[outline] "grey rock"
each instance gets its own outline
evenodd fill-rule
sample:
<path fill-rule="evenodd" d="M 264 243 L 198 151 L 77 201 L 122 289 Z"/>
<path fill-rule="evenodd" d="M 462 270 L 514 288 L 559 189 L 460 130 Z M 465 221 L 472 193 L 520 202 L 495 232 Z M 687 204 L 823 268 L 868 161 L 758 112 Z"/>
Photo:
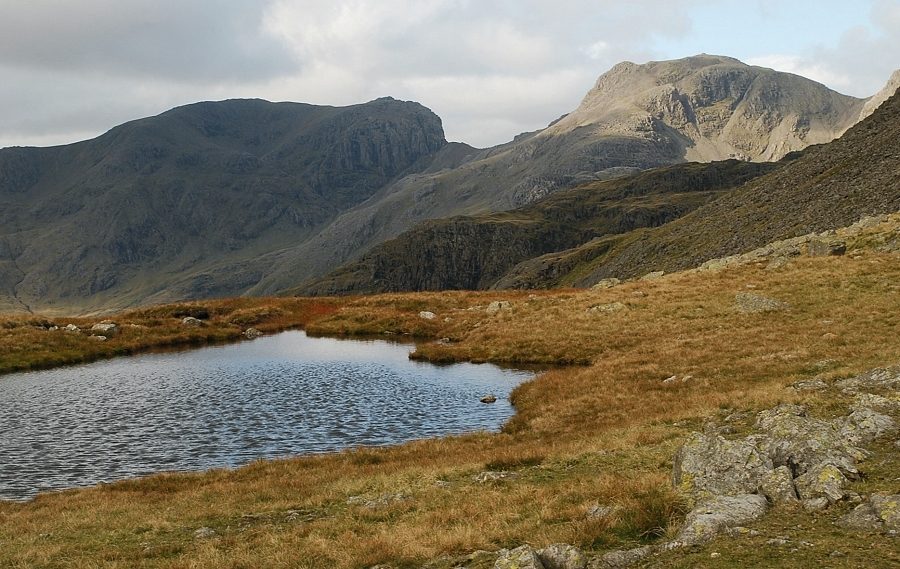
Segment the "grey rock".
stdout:
<path fill-rule="evenodd" d="M 200 327 L 203 325 L 202 321 L 194 317 L 188 316 L 182 319 L 182 324 L 186 327 Z"/>
<path fill-rule="evenodd" d="M 666 273 L 663 271 L 654 271 L 644 275 L 639 279 L 642 281 L 647 281 L 656 280 L 663 277 Z"/>
<path fill-rule="evenodd" d="M 595 290 L 606 289 L 612 288 L 620 284 L 621 284 L 621 280 L 617 278 L 606 278 L 599 281 L 594 285 L 591 288 Z"/>
<path fill-rule="evenodd" d="M 264 334 L 260 330 L 251 327 L 245 330 L 242 334 L 245 338 L 250 339 L 254 339 L 262 336 Z"/>
<path fill-rule="evenodd" d="M 900 365 L 888 368 L 874 369 L 854 377 L 838 381 L 835 385 L 840 389 L 848 393 L 856 393 L 874 390 L 896 390 L 900 389 Z"/>
<path fill-rule="evenodd" d="M 687 516 L 683 527 L 676 540 L 686 544 L 699 544 L 710 540 L 718 533 L 730 527 L 744 525 L 757 519 L 765 514 L 769 506 L 765 497 L 757 494 L 745 494 L 736 496 L 719 496 L 692 510 Z"/>
<path fill-rule="evenodd" d="M 900 530 L 900 495 L 875 494 L 870 497 L 870 501 L 877 515 L 887 529 Z"/>
<path fill-rule="evenodd" d="M 194 538 L 197 540 L 201 540 L 213 538 L 217 535 L 217 532 L 213 529 L 209 527 L 204 527 L 197 529 L 194 533 Z"/>
<path fill-rule="evenodd" d="M 702 433 L 693 433 L 675 456 L 673 470 L 673 485 L 684 493 L 695 502 L 702 501 L 713 496 L 747 494 L 755 493 L 758 489 L 760 480 L 774 468 L 771 459 L 760 452 L 752 440 L 744 440 L 730 441 L 721 436 Z"/>
<path fill-rule="evenodd" d="M 883 528 L 883 524 L 876 512 L 871 502 L 865 502 L 857 506 L 850 512 L 840 518 L 837 523 L 840 526 L 849 529 L 865 531 L 879 531 Z"/>
<path fill-rule="evenodd" d="M 812 257 L 835 256 L 840 256 L 845 254 L 847 250 L 847 246 L 845 241 L 835 238 L 822 237 L 811 239 L 807 245 L 807 249 L 808 255 Z"/>
<path fill-rule="evenodd" d="M 756 427 L 765 435 L 757 441 L 759 446 L 772 461 L 775 466 L 788 466 L 795 476 L 802 474 L 814 466 L 826 461 L 839 467 L 845 475 L 855 477 L 858 473 L 855 462 L 864 459 L 868 454 L 847 441 L 841 431 L 843 424 L 807 417 L 805 408 L 797 405 L 781 405 L 776 408 L 758 413 Z"/>
<path fill-rule="evenodd" d="M 588 560 L 584 553 L 578 548 L 571 545 L 563 544 L 553 544 L 537 552 L 539 558 L 546 569 L 586 569 Z"/>
<path fill-rule="evenodd" d="M 795 383 L 790 386 L 793 389 L 797 391 L 820 391 L 828 389 L 828 384 L 821 379 L 817 378 L 813 378 L 815 379 L 800 381 Z"/>
<path fill-rule="evenodd" d="M 95 324 L 91 328 L 91 333 L 97 333 L 108 337 L 113 335 L 117 332 L 118 328 L 117 324 L 107 321 Z"/>
<path fill-rule="evenodd" d="M 351 505 L 360 506 L 364 508 L 373 510 L 387 507 L 396 504 L 409 501 L 413 498 L 409 495 L 401 492 L 399 493 L 385 493 L 374 497 L 358 496 L 352 496 L 348 498 L 346 504 Z"/>
<path fill-rule="evenodd" d="M 760 484 L 760 489 L 765 496 L 774 503 L 779 504 L 792 504 L 798 502 L 798 495 L 795 487 L 791 470 L 785 466 L 781 466 L 763 475 Z"/>
<path fill-rule="evenodd" d="M 422 319 L 429 320 L 433 320 L 436 318 L 436 314 L 432 312 L 428 311 L 421 311 L 418 316 Z"/>
<path fill-rule="evenodd" d="M 89 337 L 91 338 L 89 339 L 100 342 L 104 342 L 108 340 L 109 339 L 105 336 L 101 335 L 94 335 Z"/>
<path fill-rule="evenodd" d="M 810 468 L 806 473 L 795 479 L 794 483 L 800 499 L 805 501 L 826 498 L 830 504 L 835 503 L 843 499 L 846 493 L 845 488 L 849 481 L 838 466 L 827 463 L 821 463 Z"/>
<path fill-rule="evenodd" d="M 526 544 L 512 550 L 501 550 L 500 554 L 494 565 L 494 569 L 546 569 L 535 550 Z"/>
<path fill-rule="evenodd" d="M 843 420 L 843 424 L 840 429 L 841 434 L 853 445 L 866 445 L 881 437 L 893 434 L 898 431 L 898 426 L 891 417 L 881 414 L 869 407 L 857 405 L 850 415 Z"/>
<path fill-rule="evenodd" d="M 485 484 L 483 483 L 497 482 L 507 480 L 513 480 L 519 477 L 518 473 L 505 471 L 485 471 L 476 475 L 473 479 L 475 482 Z"/>
<path fill-rule="evenodd" d="M 497 397 L 493 395 L 486 395 L 480 399 L 480 402 L 486 404 L 492 404 L 496 402 L 497 401 Z"/>
<path fill-rule="evenodd" d="M 803 500 L 802 505 L 805 511 L 810 512 L 816 512 L 824 510 L 829 506 L 829 501 L 826 497 L 817 498 L 808 500 Z"/>
<path fill-rule="evenodd" d="M 485 312 L 489 315 L 495 315 L 501 312 L 509 311 L 513 308 L 509 301 L 494 301 L 489 304 Z"/>
<path fill-rule="evenodd" d="M 65 331 L 71 333 L 77 333 L 81 331 L 79 327 L 73 324 L 69 324 L 62 329 Z"/>
<path fill-rule="evenodd" d="M 587 566 L 591 569 L 619 569 L 629 567 L 651 555 L 655 550 L 650 546 L 646 546 L 627 550 L 619 550 L 611 551 L 599 557 L 594 558 Z"/>
<path fill-rule="evenodd" d="M 620 302 L 613 302 L 615 303 L 604 304 L 591 307 L 589 311 L 593 312 L 612 313 L 620 312 L 629 309 L 626 305 Z"/>
<path fill-rule="evenodd" d="M 597 504 L 592 506 L 587 510 L 586 515 L 587 518 L 596 519 L 608 517 L 612 515 L 616 510 L 615 506 L 601 505 Z"/>
<path fill-rule="evenodd" d="M 747 314 L 761 313 L 784 310 L 790 308 L 790 304 L 775 299 L 754 293 L 742 292 L 735 295 L 735 305 L 737 310 L 742 313 Z"/>

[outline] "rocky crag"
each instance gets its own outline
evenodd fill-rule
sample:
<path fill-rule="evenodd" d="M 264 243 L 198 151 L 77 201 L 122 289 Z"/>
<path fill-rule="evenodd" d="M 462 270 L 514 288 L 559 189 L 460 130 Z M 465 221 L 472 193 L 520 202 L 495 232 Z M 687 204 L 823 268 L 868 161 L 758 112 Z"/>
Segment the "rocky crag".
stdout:
<path fill-rule="evenodd" d="M 48 148 L 9 148 L 0 150 L 0 310 L 52 309 L 56 307 L 105 308 L 180 298 L 238 295 L 259 281 L 266 267 L 254 263 L 260 254 L 289 247 L 306 240 L 342 212 L 364 201 L 395 179 L 443 158 L 446 145 L 440 119 L 419 104 L 382 99 L 366 104 L 342 108 L 248 100 L 201 103 L 122 125 L 95 139 L 71 145 Z M 227 272 L 216 269 L 224 263 L 235 269 Z"/>

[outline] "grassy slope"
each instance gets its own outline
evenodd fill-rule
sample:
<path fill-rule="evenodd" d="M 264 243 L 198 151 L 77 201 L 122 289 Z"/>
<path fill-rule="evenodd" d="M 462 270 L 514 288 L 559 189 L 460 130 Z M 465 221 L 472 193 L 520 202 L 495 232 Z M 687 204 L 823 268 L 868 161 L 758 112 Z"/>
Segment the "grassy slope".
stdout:
<path fill-rule="evenodd" d="M 424 343 L 417 356 L 438 361 L 471 359 L 504 362 L 581 362 L 587 365 L 548 371 L 513 393 L 518 413 L 501 434 L 482 434 L 291 460 L 258 463 L 233 471 L 157 476 L 84 490 L 45 495 L 28 504 L 0 503 L 0 567 L 359 567 L 387 561 L 410 567 L 438 557 L 529 542 L 536 545 L 565 541 L 596 550 L 649 540 L 666 533 L 683 512 L 678 498 L 668 488 L 670 460 L 681 439 L 707 419 L 805 397 L 784 388 L 788 383 L 823 372 L 839 376 L 899 361 L 897 301 L 900 270 L 896 255 L 853 250 L 843 258 L 803 258 L 774 271 L 754 264 L 718 273 L 672 275 L 658 281 L 628 283 L 610 290 L 527 293 L 435 293 L 349 298 L 332 308 L 312 308 L 303 301 L 284 300 L 283 311 L 293 303 L 308 307 L 307 330 L 324 333 L 394 333 L 452 339 L 451 344 Z M 849 565 L 890 566 L 893 542 L 884 537 L 866 535 L 867 550 L 846 547 L 847 537 L 821 520 L 801 516 L 798 530 L 795 513 L 778 512 L 760 523 L 765 536 L 778 530 L 780 524 L 818 544 L 801 554 L 812 566 L 828 565 L 831 550 L 844 549 Z M 707 550 L 693 550 L 653 562 L 676 567 L 730 567 L 734 563 L 792 567 L 798 557 L 787 548 L 761 549 L 752 541 L 717 541 L 724 557 L 711 561 Z M 744 316 L 733 309 L 734 294 L 751 289 L 792 303 L 790 311 Z M 351 495 L 372 498 L 400 492 L 410 498 L 375 509 L 346 503 Z M 517 470 L 516 480 L 479 484 L 472 477 L 483 470 Z M 619 508 L 612 517 L 591 521 L 584 512 L 598 502 Z M 629 308 L 613 315 L 586 311 L 590 306 L 620 301 Z M 483 306 L 502 298 L 513 302 L 511 311 L 488 317 Z M 218 531 L 213 539 L 195 540 L 193 531 L 206 525 Z M 661 380 L 672 375 L 693 375 L 690 382 L 664 386 Z M 863 465 L 874 485 L 884 465 Z M 161 307 L 153 313 L 162 327 L 172 320 Z M 428 322 L 417 317 L 420 310 L 434 310 L 439 318 Z"/>

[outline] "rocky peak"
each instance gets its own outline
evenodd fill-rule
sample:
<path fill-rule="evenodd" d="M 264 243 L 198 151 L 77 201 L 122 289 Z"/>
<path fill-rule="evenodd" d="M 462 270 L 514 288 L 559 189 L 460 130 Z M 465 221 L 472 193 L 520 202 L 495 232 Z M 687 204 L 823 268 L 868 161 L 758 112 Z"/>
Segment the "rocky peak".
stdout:
<path fill-rule="evenodd" d="M 777 160 L 792 151 L 833 140 L 858 120 L 864 101 L 839 94 L 816 82 L 794 75 L 747 65 L 731 57 L 702 54 L 684 59 L 637 64 L 630 62 L 620 63 L 599 78 L 578 109 L 542 133 L 546 136 L 559 135 L 586 128 L 598 136 L 625 136 L 681 146 L 684 160 L 709 161 L 736 157 L 747 160 Z"/>

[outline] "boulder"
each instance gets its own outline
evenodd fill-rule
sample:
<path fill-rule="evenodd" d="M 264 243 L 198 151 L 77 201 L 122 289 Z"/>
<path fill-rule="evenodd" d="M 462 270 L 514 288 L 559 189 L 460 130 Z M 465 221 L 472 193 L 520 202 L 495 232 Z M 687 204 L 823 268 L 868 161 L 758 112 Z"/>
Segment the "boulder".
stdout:
<path fill-rule="evenodd" d="M 854 377 L 835 382 L 837 387 L 847 393 L 857 393 L 874 390 L 900 390 L 900 365 L 888 368 L 874 369 Z"/>
<path fill-rule="evenodd" d="M 71 333 L 78 333 L 81 331 L 79 327 L 73 324 L 69 324 L 62 329 L 65 331 Z"/>
<path fill-rule="evenodd" d="M 760 452 L 752 439 L 730 441 L 719 435 L 703 433 L 694 433 L 683 445 L 674 458 L 673 477 L 673 485 L 694 501 L 698 502 L 714 496 L 750 494 L 757 492 L 761 481 L 774 468 L 771 459 Z"/>
<path fill-rule="evenodd" d="M 617 278 L 606 278 L 601 280 L 591 287 L 591 288 L 595 290 L 606 289 L 612 288 L 620 284 L 621 284 L 621 280 Z"/>
<path fill-rule="evenodd" d="M 897 425 L 891 417 L 879 413 L 870 407 L 857 404 L 851 414 L 843 420 L 843 424 L 840 429 L 841 434 L 853 445 L 866 445 L 881 437 L 896 433 L 898 429 Z M 885 401 L 889 403 L 889 399 L 879 398 Z"/>
<path fill-rule="evenodd" d="M 628 550 L 614 550 L 592 560 L 588 565 L 589 569 L 617 569 L 629 567 L 644 559 L 652 554 L 655 550 L 650 546 L 645 546 Z"/>
<path fill-rule="evenodd" d="M 817 237 L 810 240 L 807 245 L 807 254 L 812 257 L 839 256 L 846 254 L 847 246 L 845 241 L 831 237 Z"/>
<path fill-rule="evenodd" d="M 867 531 L 900 530 L 900 495 L 874 494 L 866 501 L 838 520 L 838 525 L 851 529 Z"/>
<path fill-rule="evenodd" d="M 758 413 L 756 427 L 765 435 L 759 439 L 758 445 L 771 460 L 775 467 L 787 466 L 795 476 L 801 475 L 814 466 L 827 462 L 839 467 L 846 476 L 857 476 L 856 461 L 866 458 L 867 453 L 848 442 L 841 430 L 841 424 L 808 417 L 804 407 L 796 405 L 781 405 L 776 408 Z"/>
<path fill-rule="evenodd" d="M 201 327 L 203 323 L 197 318 L 191 316 L 187 316 L 182 319 L 182 325 L 189 327 Z"/>
<path fill-rule="evenodd" d="M 571 545 L 563 544 L 554 544 L 538 551 L 537 554 L 545 569 L 586 569 L 588 560 L 584 553 L 578 548 Z"/>
<path fill-rule="evenodd" d="M 427 320 L 433 320 L 436 318 L 436 314 L 432 312 L 428 311 L 421 311 L 418 316 L 422 319 Z"/>
<path fill-rule="evenodd" d="M 264 334 L 260 330 L 251 327 L 245 330 L 242 334 L 245 338 L 250 339 L 254 339 L 262 336 Z"/>
<path fill-rule="evenodd" d="M 104 342 L 108 340 L 109 339 L 105 336 L 101 335 L 94 335 L 90 336 L 90 339 L 95 341 Z"/>
<path fill-rule="evenodd" d="M 846 495 L 845 488 L 849 481 L 840 468 L 832 464 L 822 463 L 812 467 L 804 474 L 793 480 L 800 499 L 806 501 L 826 498 L 830 505 L 843 499 Z"/>
<path fill-rule="evenodd" d="M 117 324 L 107 321 L 106 321 L 92 325 L 90 332 L 109 337 L 113 335 L 117 332 L 118 328 Z"/>
<path fill-rule="evenodd" d="M 665 275 L 665 271 L 654 271 L 644 275 L 639 279 L 642 281 L 646 281 L 657 280 Z"/>
<path fill-rule="evenodd" d="M 494 569 L 545 569 L 545 567 L 534 549 L 527 545 L 524 545 L 512 550 L 501 550 L 500 554 L 494 565 Z"/>
<path fill-rule="evenodd" d="M 746 494 L 735 496 L 720 496 L 691 511 L 687 516 L 683 527 L 675 541 L 690 545 L 702 543 L 710 540 L 719 532 L 731 527 L 746 525 L 764 515 L 768 509 L 768 503 L 765 497 L 757 494 Z"/>
<path fill-rule="evenodd" d="M 742 292 L 735 295 L 735 306 L 739 313 L 750 314 L 761 313 L 784 310 L 790 308 L 789 304 L 776 299 L 753 293 Z"/>
<path fill-rule="evenodd" d="M 763 475 L 760 484 L 760 490 L 769 500 L 776 504 L 794 504 L 798 502 L 798 495 L 795 487 L 791 470 L 785 466 L 781 466 Z"/>
<path fill-rule="evenodd" d="M 480 402 L 486 404 L 492 404 L 496 402 L 497 401 L 497 397 L 493 395 L 486 395 L 480 399 Z"/>

